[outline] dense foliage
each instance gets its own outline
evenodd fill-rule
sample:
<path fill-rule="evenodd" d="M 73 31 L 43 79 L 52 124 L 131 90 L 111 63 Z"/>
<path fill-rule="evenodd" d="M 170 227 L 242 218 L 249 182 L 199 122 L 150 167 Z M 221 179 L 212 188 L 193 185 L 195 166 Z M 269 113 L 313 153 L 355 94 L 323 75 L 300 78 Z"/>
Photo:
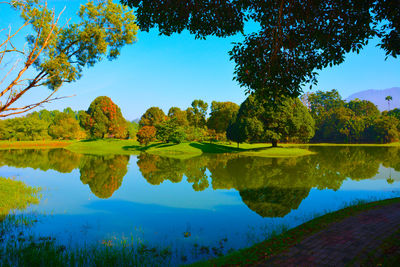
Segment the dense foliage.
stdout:
<path fill-rule="evenodd" d="M 330 90 L 305 94 L 300 98 L 280 97 L 273 106 L 259 94 L 251 94 L 240 106 L 231 102 L 212 102 L 210 112 L 208 113 L 209 104 L 200 99 L 194 100 L 186 110 L 176 107 L 171 107 L 166 115 L 163 110 L 158 107 L 151 107 L 142 116 L 138 123 L 125 120 L 118 106 L 105 96 L 99 97 L 94 100 L 87 111 L 73 111 L 70 107 L 60 111 L 56 110 L 52 111 L 44 110 L 31 113 L 23 117 L 0 120 L 0 140 L 13 140 L 17 141 L 28 140 L 104 138 L 123 138 L 137 140 L 141 144 L 146 145 L 155 141 L 176 144 L 195 141 L 202 142 L 232 141 L 239 143 L 248 142 L 252 143 L 259 142 L 263 143 L 270 142 L 275 147 L 280 142 L 302 143 L 310 142 L 361 143 L 387 143 L 399 140 L 400 136 L 400 110 L 396 109 L 380 112 L 372 102 L 357 99 L 347 102 L 343 100 L 337 90 Z"/>
<path fill-rule="evenodd" d="M 309 94 L 306 101 L 309 105 L 310 111 L 316 123 L 316 131 L 315 136 L 312 141 L 317 142 L 359 143 L 385 143 L 397 141 L 399 137 L 399 131 L 400 127 L 398 115 L 398 111 L 396 110 L 381 113 L 373 103 L 369 101 L 356 99 L 346 103 L 335 89 L 327 92 L 319 91 Z"/>
<path fill-rule="evenodd" d="M 0 63 L 4 59 L 5 61 L 16 60 L 16 64 L 5 63 L 12 66 L 5 73 L 4 81 L 11 72 L 14 76 L 0 93 L 0 117 L 23 113 L 58 98 L 53 98 L 54 93 L 65 83 L 73 82 L 80 78 L 84 68 L 91 67 L 104 58 L 111 60 L 116 59 L 119 55 L 122 47 L 135 42 L 138 27 L 135 23 L 135 15 L 125 7 L 108 0 L 102 1 L 89 1 L 81 6 L 77 14 L 79 18 L 74 23 L 70 22 L 62 25 L 58 25 L 60 17 L 55 14 L 55 10 L 50 9 L 45 2 L 33 0 L 19 0 L 8 3 L 14 8 L 18 10 L 25 23 L 14 33 L 10 33 L 5 39 L 0 41 L 0 48 L 1 52 Z M 32 89 L 41 86 L 46 86 L 52 91 L 38 103 L 31 103 L 25 106 L 16 107 L 14 106 L 22 96 Z M 27 47 L 15 47 L 12 40 L 20 30 L 29 25 L 30 31 L 27 36 Z M 28 69 L 36 68 L 36 72 L 28 71 Z M 18 64 L 21 59 L 24 64 Z"/>
<path fill-rule="evenodd" d="M 400 5 L 398 0 L 374 0 L 324 1 L 316 0 L 304 1 L 300 0 L 292 1 L 277 0 L 265 1 L 238 0 L 226 1 L 195 0 L 191 1 L 169 0 L 120 0 L 135 9 L 138 24 L 141 30 L 148 31 L 152 28 L 157 28 L 161 34 L 168 35 L 187 30 L 198 38 L 205 38 L 209 36 L 225 37 L 241 33 L 246 35 L 244 41 L 236 44 L 230 52 L 231 59 L 236 63 L 235 78 L 241 86 L 246 87 L 248 92 L 255 91 L 262 93 L 265 99 L 275 99 L 282 95 L 296 97 L 301 93 L 303 85 L 316 82 L 317 70 L 342 63 L 347 52 L 358 52 L 367 44 L 369 39 L 376 37 L 380 39 L 380 45 L 388 56 L 397 57 L 400 53 L 400 25 L 399 21 Z M 248 20 L 257 24 L 256 31 L 245 34 L 245 24 Z"/>
<path fill-rule="evenodd" d="M 84 113 L 80 113 L 80 122 L 82 127 L 87 130 L 91 137 L 98 138 L 112 137 L 113 138 L 128 138 L 128 123 L 123 117 L 120 109 L 109 97 L 105 96 L 100 96 L 95 99 L 90 105 L 88 110 Z"/>
<path fill-rule="evenodd" d="M 229 139 L 238 143 L 245 141 L 250 142 L 271 142 L 273 146 L 277 146 L 278 141 L 306 142 L 314 136 L 314 121 L 307 109 L 298 98 L 282 98 L 277 105 L 271 105 L 262 98 L 255 94 L 252 94 L 242 103 L 234 121 L 229 126 L 227 134 Z"/>
<path fill-rule="evenodd" d="M 38 112 L 32 112 L 24 117 L 12 118 L 13 119 L 0 120 L 0 140 L 20 141 L 56 139 L 65 140 L 91 138 L 128 138 L 135 139 L 139 127 L 137 123 L 126 121 L 122 116 L 120 109 L 107 97 L 98 97 L 92 103 L 87 111 L 74 111 L 68 107 L 61 112 L 57 110 L 49 111 L 44 109 Z"/>
<path fill-rule="evenodd" d="M 148 145 L 150 142 L 155 141 L 156 135 L 156 128 L 153 126 L 143 126 L 137 133 L 137 141 L 141 144 Z"/>

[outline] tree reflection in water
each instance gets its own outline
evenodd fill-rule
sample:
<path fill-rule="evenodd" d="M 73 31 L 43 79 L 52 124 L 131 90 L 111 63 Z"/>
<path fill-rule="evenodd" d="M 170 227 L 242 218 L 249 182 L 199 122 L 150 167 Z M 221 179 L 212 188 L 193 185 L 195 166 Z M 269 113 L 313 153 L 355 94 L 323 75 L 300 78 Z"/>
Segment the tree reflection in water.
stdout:
<path fill-rule="evenodd" d="M 0 166 L 11 166 L 19 168 L 24 168 L 28 167 L 45 171 L 51 169 L 63 173 L 69 173 L 76 168 L 80 168 L 80 178 L 83 184 L 88 184 L 92 192 L 99 198 L 110 198 L 116 190 L 121 186 L 123 178 L 127 172 L 127 166 L 129 162 L 129 156 L 123 155 L 113 155 L 103 156 L 85 155 L 74 153 L 64 149 L 41 149 L 35 150 L 27 149 L 21 150 L 0 150 Z"/>
<path fill-rule="evenodd" d="M 377 175 L 380 165 L 400 171 L 400 148 L 394 147 L 316 147 L 310 146 L 310 150 L 315 151 L 316 155 L 294 158 L 266 158 L 242 156 L 238 154 L 209 154 L 182 160 L 143 153 L 138 156 L 137 164 L 143 177 L 152 185 L 158 185 L 167 180 L 177 184 L 185 177 L 195 191 L 202 191 L 210 187 L 215 190 L 220 189 L 233 189 L 238 191 L 244 203 L 251 209 L 264 217 L 281 217 L 298 208 L 303 199 L 307 197 L 311 188 L 338 190 L 345 179 L 350 178 L 354 180 L 368 179 Z M 80 178 L 83 184 L 87 184 L 95 195 L 100 198 L 110 198 L 117 189 L 121 186 L 123 178 L 127 173 L 127 166 L 129 162 L 129 156 L 123 155 L 116 155 L 98 156 L 77 154 L 64 149 L 42 149 L 38 150 L 0 150 L 0 166 L 11 166 L 21 168 L 29 167 L 45 171 L 51 169 L 64 173 L 70 172 L 76 168 L 80 168 Z M 392 176 L 388 181 L 393 181 Z"/>
<path fill-rule="evenodd" d="M 129 156 L 123 155 L 109 155 L 107 156 L 86 156 L 82 159 L 80 169 L 80 178 L 83 184 L 88 184 L 93 194 L 100 198 L 110 198 L 117 189 L 121 186 L 123 178 L 126 174 L 128 170 L 127 166 L 129 162 Z"/>
<path fill-rule="evenodd" d="M 151 184 L 160 184 L 166 180 L 179 183 L 185 175 L 188 182 L 192 184 L 194 190 L 201 191 L 209 187 L 209 180 L 213 189 L 233 189 L 238 190 L 244 203 L 251 209 L 263 217 L 283 217 L 292 210 L 298 208 L 302 200 L 306 198 L 312 188 L 338 190 L 345 179 L 361 180 L 374 177 L 377 173 L 381 164 L 386 167 L 400 168 L 400 149 L 395 147 L 309 147 L 318 154 L 310 156 L 294 158 L 267 158 L 242 156 L 237 154 L 210 154 L 183 160 L 169 158 L 146 154 L 141 154 L 137 163 L 144 178 Z"/>

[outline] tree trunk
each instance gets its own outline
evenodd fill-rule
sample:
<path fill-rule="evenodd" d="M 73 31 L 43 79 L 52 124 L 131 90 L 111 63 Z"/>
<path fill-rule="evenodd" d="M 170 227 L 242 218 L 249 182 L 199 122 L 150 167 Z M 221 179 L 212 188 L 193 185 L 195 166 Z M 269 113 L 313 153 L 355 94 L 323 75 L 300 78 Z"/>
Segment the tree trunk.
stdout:
<path fill-rule="evenodd" d="M 272 140 L 272 147 L 277 147 L 278 140 L 277 142 L 277 140 Z"/>
<path fill-rule="evenodd" d="M 239 148 L 239 142 L 237 142 L 237 148 Z"/>

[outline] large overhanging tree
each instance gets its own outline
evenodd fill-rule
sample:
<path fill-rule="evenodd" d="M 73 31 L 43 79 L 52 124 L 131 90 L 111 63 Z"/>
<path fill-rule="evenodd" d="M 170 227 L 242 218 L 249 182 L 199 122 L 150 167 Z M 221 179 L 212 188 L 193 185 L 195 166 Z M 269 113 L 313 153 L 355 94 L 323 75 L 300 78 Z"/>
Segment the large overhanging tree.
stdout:
<path fill-rule="evenodd" d="M 257 91 L 263 93 L 265 98 L 274 99 L 280 95 L 298 96 L 306 84 L 317 84 L 317 71 L 332 65 L 337 65 L 343 62 L 347 52 L 358 52 L 367 44 L 369 39 L 377 36 L 381 41 L 379 46 L 384 49 L 387 55 L 395 57 L 400 54 L 400 0 L 270 0 L 266 1 L 244 0 L 120 0 L 135 9 L 141 30 L 146 31 L 157 26 L 161 34 L 169 35 L 187 30 L 198 38 L 205 38 L 211 35 L 219 37 L 231 36 L 244 31 L 244 23 L 250 20 L 258 23 L 260 27 L 258 31 L 246 35 L 244 41 L 236 44 L 230 52 L 231 59 L 236 63 L 235 78 L 241 86 L 245 87 L 247 92 Z"/>
<path fill-rule="evenodd" d="M 20 28 L 7 34 L 4 40 L 0 41 L 0 65 L 2 69 L 10 67 L 0 79 L 0 118 L 28 111 L 44 103 L 57 99 L 54 95 L 63 83 L 75 81 L 81 77 L 83 68 L 92 66 L 105 57 L 112 60 L 118 57 L 123 45 L 135 43 L 138 27 L 135 23 L 135 16 L 127 8 L 112 2 L 113 0 L 91 1 L 81 6 L 78 13 L 80 20 L 76 23 L 70 23 L 60 24 L 60 16 L 57 16 L 54 10 L 48 8 L 46 3 L 35 0 L 20 0 L 0 4 L 9 5 L 19 11 L 24 23 Z M 30 90 L 44 85 L 51 89 L 49 95 L 37 102 L 26 105 L 18 105 L 18 100 Z M 22 29 L 30 27 L 33 33 L 27 36 L 28 47 L 18 47 L 12 42 L 16 35 L 22 33 Z M 15 64 L 7 64 L 15 60 Z M 37 71 L 29 71 L 33 68 Z"/>

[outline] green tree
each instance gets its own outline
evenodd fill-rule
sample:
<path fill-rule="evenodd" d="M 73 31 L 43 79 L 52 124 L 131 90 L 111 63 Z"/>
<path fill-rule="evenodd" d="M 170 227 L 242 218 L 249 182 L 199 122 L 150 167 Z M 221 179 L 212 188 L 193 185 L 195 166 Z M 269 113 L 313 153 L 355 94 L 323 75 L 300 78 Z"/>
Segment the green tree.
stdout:
<path fill-rule="evenodd" d="M 194 100 L 191 105 L 186 111 L 187 113 L 187 117 L 190 125 L 196 128 L 204 128 L 206 125 L 206 118 L 208 106 L 208 103 L 204 102 L 205 101 L 198 99 L 200 100 Z"/>
<path fill-rule="evenodd" d="M 259 96 L 252 94 L 241 104 L 236 120 L 239 126 L 238 129 L 240 129 L 246 138 L 247 141 L 254 142 L 271 142 L 273 146 L 277 146 L 278 141 L 291 141 L 288 139 L 305 142 L 312 138 L 314 134 L 314 121 L 307 109 L 298 98 L 283 98 L 279 100 L 279 104 L 275 105 L 271 105 Z"/>
<path fill-rule="evenodd" d="M 81 139 L 85 137 L 85 133 L 84 133 L 75 117 L 71 117 L 71 114 L 68 114 L 63 112 L 63 113 L 58 114 L 55 118 L 53 123 L 49 126 L 48 132 L 50 136 L 51 136 L 55 139 Z"/>
<path fill-rule="evenodd" d="M 246 139 L 245 131 L 244 127 L 244 123 L 243 123 L 237 119 L 237 112 L 235 112 L 232 117 L 232 118 L 229 123 L 226 131 L 226 135 L 227 139 L 237 143 L 237 147 L 239 148 L 239 144 L 244 142 Z"/>
<path fill-rule="evenodd" d="M 186 136 L 184 130 L 178 123 L 176 118 L 165 121 L 165 122 L 156 126 L 157 131 L 156 136 L 156 138 L 160 141 L 168 143 L 171 142 L 176 143 L 180 143 L 184 141 Z"/>
<path fill-rule="evenodd" d="M 136 139 L 136 135 L 139 129 L 139 124 L 134 121 L 130 121 L 132 122 L 127 122 L 127 126 L 128 136 L 129 139 Z"/>
<path fill-rule="evenodd" d="M 127 127 L 127 121 L 123 117 L 119 107 L 107 96 L 100 96 L 93 100 L 85 114 L 83 113 L 80 114 L 80 120 L 82 127 L 88 131 L 92 137 L 97 138 L 111 137 L 116 138 L 126 138 L 128 134 Z"/>
<path fill-rule="evenodd" d="M 104 57 L 112 60 L 118 57 L 123 46 L 135 42 L 138 29 L 133 13 L 125 7 L 114 3 L 110 0 L 96 2 L 90 1 L 80 7 L 78 14 L 80 20 L 76 23 L 67 23 L 61 27 L 57 25 L 60 17 L 56 16 L 55 12 L 42 2 L 33 0 L 21 1 L 17 0 L 10 3 L 13 8 L 17 9 L 25 22 L 22 27 L 30 26 L 34 33 L 27 36 L 28 45 L 27 49 L 23 48 L 18 49 L 12 45 L 12 40 L 19 31 L 9 34 L 4 41 L 0 41 L 1 60 L 23 56 L 23 63 L 19 71 L 15 71 L 12 66 L 10 72 L 6 71 L 6 77 L 10 81 L 0 93 L 0 117 L 26 112 L 44 103 L 59 99 L 53 97 L 63 83 L 67 83 L 75 81 L 81 77 L 84 68 L 93 66 Z M 44 85 L 52 89 L 48 96 L 38 102 L 18 107 L 14 107 L 18 99 L 32 89 Z M 8 74 L 15 74 L 15 78 L 8 78 Z M 32 68 L 36 68 L 36 72 L 28 71 Z M 34 72 L 33 77 L 27 77 Z"/>
<path fill-rule="evenodd" d="M 218 133 L 225 133 L 232 118 L 235 113 L 239 110 L 239 106 L 235 103 L 231 102 L 221 102 L 213 101 L 211 105 L 211 111 L 210 116 L 207 122 L 207 126 L 209 129 L 213 129 Z"/>
<path fill-rule="evenodd" d="M 141 144 L 143 145 L 144 144 L 147 146 L 150 142 L 155 141 L 157 129 L 153 126 L 144 126 L 138 130 L 136 137 L 137 135 L 137 141 Z"/>
<path fill-rule="evenodd" d="M 363 100 L 355 99 L 345 104 L 345 107 L 350 109 L 354 112 L 356 116 L 363 116 L 371 118 L 373 118 L 380 115 L 380 112 L 375 104 L 367 100 Z"/>
<path fill-rule="evenodd" d="M 394 142 L 399 140 L 399 131 L 398 133 L 399 120 L 392 116 L 381 116 L 376 118 L 369 128 L 366 129 L 366 140 L 371 142 L 386 143 Z"/>
<path fill-rule="evenodd" d="M 185 110 L 182 111 L 180 108 L 176 107 L 171 107 L 168 112 L 168 117 L 171 119 L 176 119 L 176 120 L 178 124 L 179 125 L 183 127 L 187 127 L 189 124 L 187 117 L 187 114 Z"/>
<path fill-rule="evenodd" d="M 396 108 L 394 109 L 393 109 L 389 111 L 388 111 L 387 115 L 390 116 L 392 116 L 398 119 L 399 121 L 400 119 L 400 109 Z"/>
<path fill-rule="evenodd" d="M 312 115 L 314 119 L 321 118 L 322 121 L 323 119 L 325 114 L 331 110 L 334 109 L 344 106 L 345 102 L 342 99 L 338 91 L 334 89 L 333 90 L 324 92 L 325 91 L 317 91 L 316 93 L 312 93 L 308 95 L 308 101 L 310 105 L 310 110 Z"/>
<path fill-rule="evenodd" d="M 63 112 L 64 113 L 66 114 L 72 118 L 76 120 L 78 119 L 78 113 L 74 111 L 69 107 L 68 107 L 64 109 Z"/>
<path fill-rule="evenodd" d="M 147 109 L 145 113 L 142 116 L 139 122 L 139 126 L 141 127 L 148 126 L 155 126 L 164 122 L 165 120 L 166 122 L 167 117 L 164 112 L 160 108 L 156 107 L 152 107 L 148 109 Z"/>
<path fill-rule="evenodd" d="M 132 0 L 119 0 L 135 9 L 140 29 L 146 32 L 155 27 L 162 34 L 167 36 L 187 30 L 198 38 L 205 38 L 209 36 L 226 37 L 245 32 L 246 21 L 255 22 L 258 26 L 256 31 L 246 33 L 244 41 L 235 44 L 230 53 L 231 58 L 235 63 L 235 78 L 247 92 L 254 91 L 263 92 L 263 97 L 273 100 L 282 95 L 296 97 L 301 93 L 304 85 L 317 82 L 317 71 L 329 66 L 341 64 L 349 52 L 358 52 L 374 37 L 380 38 L 380 47 L 389 55 L 395 57 L 400 55 L 400 27 L 398 21 L 400 6 L 397 0 L 377 0 L 321 1 L 317 0 L 305 1 L 284 1 L 280 0 L 262 1 L 243 0 L 239 1 L 220 1 L 216 2 L 203 0 L 186 1 Z"/>
<path fill-rule="evenodd" d="M 41 140 L 50 139 L 50 136 L 48 134 L 48 123 L 35 117 L 21 117 L 17 118 L 9 119 L 3 121 L 0 125 L 0 137 L 3 139 L 14 140 L 18 141 Z"/>
<path fill-rule="evenodd" d="M 392 96 L 387 96 L 386 95 L 385 100 L 388 101 L 388 111 L 390 111 L 390 101 L 394 100 L 392 98 Z"/>

